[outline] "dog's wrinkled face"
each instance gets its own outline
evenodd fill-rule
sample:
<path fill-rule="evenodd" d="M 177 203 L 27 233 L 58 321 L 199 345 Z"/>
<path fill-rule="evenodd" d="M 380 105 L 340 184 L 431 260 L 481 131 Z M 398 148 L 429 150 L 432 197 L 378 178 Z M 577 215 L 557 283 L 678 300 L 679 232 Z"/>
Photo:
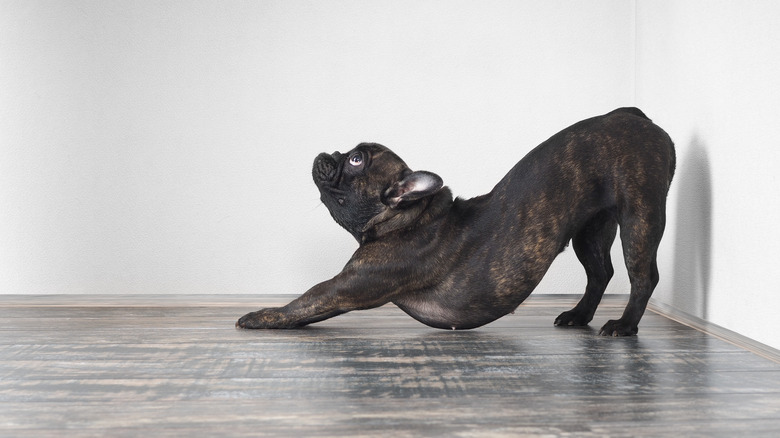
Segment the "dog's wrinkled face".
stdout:
<path fill-rule="evenodd" d="M 336 152 L 332 154 L 322 153 L 314 161 L 312 173 L 314 181 L 320 192 L 322 201 L 326 206 L 334 220 L 360 241 L 362 235 L 374 223 L 385 220 L 390 216 L 388 210 L 400 210 L 421 199 L 437 192 L 442 186 L 442 180 L 437 176 L 429 172 L 412 172 L 404 161 L 386 147 L 375 143 L 362 143 L 346 154 Z"/>

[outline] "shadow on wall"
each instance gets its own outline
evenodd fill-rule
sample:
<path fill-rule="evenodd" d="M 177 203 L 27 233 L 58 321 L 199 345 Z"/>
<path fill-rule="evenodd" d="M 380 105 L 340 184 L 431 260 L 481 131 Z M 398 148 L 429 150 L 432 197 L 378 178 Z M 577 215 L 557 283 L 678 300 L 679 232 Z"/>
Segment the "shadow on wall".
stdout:
<path fill-rule="evenodd" d="M 705 145 L 698 137 L 694 136 L 683 160 L 676 173 L 678 196 L 676 210 L 677 214 L 675 243 L 672 300 L 671 305 L 689 314 L 706 320 L 708 316 L 708 300 L 711 271 L 712 195 L 710 165 Z"/>

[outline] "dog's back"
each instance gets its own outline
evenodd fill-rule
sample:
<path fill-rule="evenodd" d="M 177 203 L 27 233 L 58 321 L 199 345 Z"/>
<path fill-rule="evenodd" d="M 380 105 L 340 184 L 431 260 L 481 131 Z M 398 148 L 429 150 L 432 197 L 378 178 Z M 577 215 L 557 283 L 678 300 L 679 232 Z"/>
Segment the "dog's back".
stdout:
<path fill-rule="evenodd" d="M 464 244 L 457 248 L 458 266 L 469 266 L 467 271 L 454 270 L 443 283 L 448 288 L 437 291 L 437 295 L 450 297 L 458 314 L 468 314 L 474 326 L 513 310 L 532 292 L 558 254 L 571 242 L 588 275 L 590 288 L 582 310 L 575 312 L 576 318 L 559 318 L 558 325 L 583 325 L 589 322 L 613 271 L 609 253 L 619 225 L 630 276 L 640 290 L 639 303 L 633 306 L 642 311 L 657 280 L 655 253 L 665 225 L 665 201 L 676 163 L 672 139 L 637 108 L 621 108 L 604 115 L 581 121 L 559 132 L 527 154 L 495 187 L 489 194 L 468 200 L 455 200 L 450 219 Z M 609 333 L 634 334 L 641 313 L 638 309 L 618 328 L 605 328 Z"/>
<path fill-rule="evenodd" d="M 602 210 L 611 207 L 622 208 L 628 202 L 664 203 L 675 170 L 675 154 L 672 140 L 638 108 L 621 108 L 607 114 L 579 122 L 561 131 L 529 152 L 495 187 L 489 196 L 503 198 L 508 205 L 494 204 L 494 209 L 502 209 L 503 213 L 495 212 L 509 221 L 519 220 L 526 226 L 538 223 L 549 229 L 548 234 L 564 233 L 561 238 L 566 240 L 592 216 Z"/>

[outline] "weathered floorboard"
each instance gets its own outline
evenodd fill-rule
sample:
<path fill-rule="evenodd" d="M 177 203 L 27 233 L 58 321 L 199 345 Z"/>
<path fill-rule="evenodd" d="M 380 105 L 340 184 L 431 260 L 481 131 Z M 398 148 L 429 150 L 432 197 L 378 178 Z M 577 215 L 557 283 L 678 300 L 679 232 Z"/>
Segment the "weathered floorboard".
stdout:
<path fill-rule="evenodd" d="M 232 326 L 240 315 L 260 307 L 286 303 L 290 296 L 34 296 L 0 296 L 0 436 L 183 436 L 237 435 L 264 436 L 512 436 L 524 435 L 575 436 L 776 436 L 780 428 L 780 364 L 648 310 L 636 338 L 597 337 L 598 326 L 620 314 L 626 297 L 606 297 L 591 328 L 553 328 L 553 318 L 576 302 L 576 296 L 533 296 L 515 314 L 473 331 L 444 331 L 424 327 L 393 306 L 348 314 L 296 331 L 245 331 Z"/>

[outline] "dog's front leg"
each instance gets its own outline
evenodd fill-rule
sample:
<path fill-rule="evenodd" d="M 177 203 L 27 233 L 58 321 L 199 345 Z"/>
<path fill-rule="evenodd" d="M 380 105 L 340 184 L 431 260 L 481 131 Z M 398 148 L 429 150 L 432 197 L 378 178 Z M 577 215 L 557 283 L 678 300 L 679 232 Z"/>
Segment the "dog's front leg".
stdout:
<path fill-rule="evenodd" d="M 300 327 L 323 320 L 354 310 L 371 308 L 380 306 L 390 301 L 389 294 L 382 292 L 382 288 L 373 285 L 363 276 L 343 271 L 340 275 L 331 280 L 318 284 L 301 296 L 283 307 L 262 309 L 245 315 L 236 322 L 236 327 L 251 329 L 286 329 Z"/>
<path fill-rule="evenodd" d="M 240 318 L 236 323 L 236 327 L 250 329 L 287 329 L 300 327 L 332 317 L 347 311 L 326 298 L 328 294 L 322 291 L 323 287 L 317 285 L 305 294 L 283 307 L 261 309 L 247 314 Z"/>

